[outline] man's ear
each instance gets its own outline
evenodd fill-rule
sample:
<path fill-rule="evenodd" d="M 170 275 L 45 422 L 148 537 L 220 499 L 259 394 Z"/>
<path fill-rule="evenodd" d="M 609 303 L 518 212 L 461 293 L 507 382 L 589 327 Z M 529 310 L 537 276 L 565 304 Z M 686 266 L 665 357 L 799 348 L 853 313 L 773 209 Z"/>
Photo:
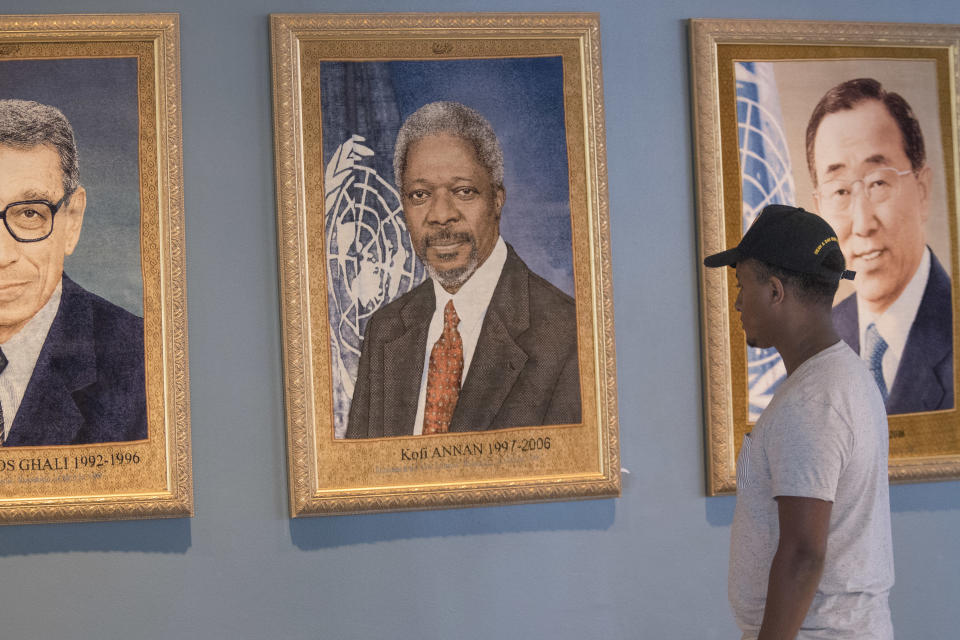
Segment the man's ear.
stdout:
<path fill-rule="evenodd" d="M 768 298 L 771 306 L 781 304 L 785 298 L 785 288 L 783 283 L 777 276 L 770 276 L 767 284 Z"/>
<path fill-rule="evenodd" d="M 505 187 L 502 185 L 496 188 L 495 200 L 497 209 L 497 218 L 499 219 L 505 200 L 506 195 L 505 192 Z"/>
<path fill-rule="evenodd" d="M 64 250 L 65 255 L 71 255 L 76 247 L 80 235 L 86 204 L 86 196 L 84 187 L 79 187 L 71 196 L 69 202 L 65 208 L 60 212 L 55 224 L 63 220 L 66 235 L 65 239 Z"/>
<path fill-rule="evenodd" d="M 928 166 L 924 166 L 917 174 L 917 185 L 919 192 L 920 200 L 921 204 L 920 209 L 921 220 L 926 221 L 929 215 L 930 194 L 932 179 L 932 169 Z"/>

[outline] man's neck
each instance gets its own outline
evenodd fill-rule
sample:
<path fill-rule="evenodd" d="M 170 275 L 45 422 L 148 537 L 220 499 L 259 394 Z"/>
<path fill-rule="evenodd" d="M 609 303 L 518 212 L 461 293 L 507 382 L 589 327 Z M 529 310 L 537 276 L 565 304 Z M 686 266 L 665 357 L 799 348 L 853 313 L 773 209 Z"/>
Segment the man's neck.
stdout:
<path fill-rule="evenodd" d="M 929 250 L 925 245 L 913 268 L 911 277 L 895 292 L 878 300 L 868 300 L 859 295 L 857 299 L 862 308 L 874 316 L 880 316 L 901 300 L 909 288 L 918 289 L 918 283 L 922 281 L 915 296 L 917 306 L 930 268 Z"/>
<path fill-rule="evenodd" d="M 0 345 L 6 344 L 32 323 L 36 324 L 40 321 L 35 321 L 38 315 L 51 315 L 48 307 L 53 306 L 53 313 L 55 313 L 56 308 L 59 304 L 62 288 L 62 282 L 58 282 L 57 285 L 38 310 L 29 318 L 21 322 L 14 325 L 0 326 Z M 52 305 L 51 302 L 53 298 L 57 298 Z M 50 324 L 44 320 L 42 324 Z"/>
<path fill-rule="evenodd" d="M 810 358 L 825 349 L 837 343 L 840 339 L 834 328 L 829 309 L 800 315 L 795 322 L 788 323 L 779 344 L 775 345 L 783 360 L 788 376 Z"/>

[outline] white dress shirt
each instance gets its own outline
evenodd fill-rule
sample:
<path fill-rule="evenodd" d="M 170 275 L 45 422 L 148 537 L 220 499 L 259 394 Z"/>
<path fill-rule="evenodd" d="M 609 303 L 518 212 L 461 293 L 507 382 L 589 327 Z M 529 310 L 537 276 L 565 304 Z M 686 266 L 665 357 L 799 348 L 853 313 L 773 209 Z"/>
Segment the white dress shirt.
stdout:
<path fill-rule="evenodd" d="M 878 315 L 869 311 L 860 296 L 857 297 L 859 333 L 862 359 L 869 361 L 870 355 L 865 350 L 867 327 L 872 323 L 876 323 L 877 330 L 889 347 L 882 357 L 882 370 L 887 389 L 891 390 L 910 330 L 916 316 L 929 278 L 930 264 L 929 248 L 925 248 L 918 268 L 899 297 L 882 313 Z"/>
<path fill-rule="evenodd" d="M 422 435 L 425 408 L 426 392 L 430 353 L 443 331 L 444 309 L 448 301 L 452 299 L 457 314 L 460 320 L 457 328 L 460 334 L 463 347 L 464 363 L 461 380 L 461 387 L 468 371 L 478 340 L 484 317 L 506 261 L 507 251 L 504 241 L 499 237 L 491 254 L 477 269 L 455 294 L 451 295 L 435 279 L 433 282 L 436 305 L 428 331 L 417 410 L 413 434 Z"/>
<path fill-rule="evenodd" d="M 42 348 L 60 304 L 62 289 L 62 280 L 42 308 L 34 315 L 20 331 L 0 346 L 8 362 L 7 366 L 0 375 L 0 406 L 2 406 L 4 427 L 3 439 L 6 440 L 22 401 Z"/>

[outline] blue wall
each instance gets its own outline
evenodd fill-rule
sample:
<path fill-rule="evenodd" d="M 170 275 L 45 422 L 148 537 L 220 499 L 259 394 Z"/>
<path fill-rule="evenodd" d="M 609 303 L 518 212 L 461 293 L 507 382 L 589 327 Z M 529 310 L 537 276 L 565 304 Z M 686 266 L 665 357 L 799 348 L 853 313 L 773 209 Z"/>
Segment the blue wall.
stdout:
<path fill-rule="evenodd" d="M 733 498 L 704 498 L 698 304 L 689 93 L 687 17 L 725 17 L 960 22 L 956 0 L 773 3 L 721 0 L 676 3 L 596 0 L 602 26 L 623 466 L 629 469 L 620 500 L 288 520 L 276 252 L 268 13 L 300 11 L 473 10 L 481 5 L 463 0 L 424 0 L 413 4 L 386 0 L 188 2 L 184 0 L 4 0 L 3 12 L 114 11 L 181 11 L 192 416 L 197 517 L 191 519 L 8 527 L 0 529 L 0 638 L 605 638 L 698 639 L 738 637 L 725 600 L 726 569 Z M 892 493 L 897 579 L 891 603 L 900 638 L 952 638 L 960 627 L 960 482 L 894 486 Z M 496 1 L 483 7 L 492 10 L 580 10 L 588 5 L 567 0 Z"/>

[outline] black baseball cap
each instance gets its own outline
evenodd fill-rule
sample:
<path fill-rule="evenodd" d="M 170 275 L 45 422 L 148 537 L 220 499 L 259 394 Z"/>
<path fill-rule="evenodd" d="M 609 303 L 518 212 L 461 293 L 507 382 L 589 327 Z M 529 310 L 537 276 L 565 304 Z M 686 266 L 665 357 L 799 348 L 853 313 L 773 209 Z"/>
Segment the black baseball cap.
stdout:
<path fill-rule="evenodd" d="M 853 280 L 855 272 L 847 270 L 837 271 L 823 265 L 824 258 L 834 250 L 839 251 L 839 243 L 835 232 L 829 224 L 819 216 L 796 207 L 778 204 L 773 204 L 765 207 L 744 235 L 737 246 L 704 258 L 704 266 L 711 267 L 734 266 L 739 262 L 748 259 L 753 259 L 796 272 L 817 275 L 831 281 L 843 279 Z"/>

